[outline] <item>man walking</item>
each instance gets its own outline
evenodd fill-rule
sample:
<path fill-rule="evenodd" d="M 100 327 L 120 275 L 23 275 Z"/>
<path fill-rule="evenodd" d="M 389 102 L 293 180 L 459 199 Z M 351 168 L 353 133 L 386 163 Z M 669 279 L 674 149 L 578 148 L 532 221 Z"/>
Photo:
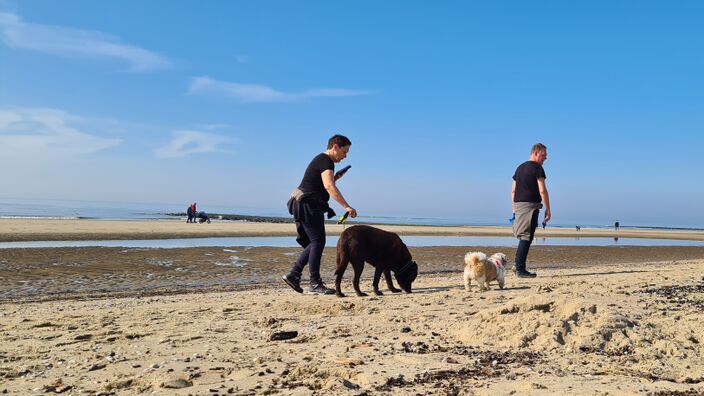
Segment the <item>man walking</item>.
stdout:
<path fill-rule="evenodd" d="M 542 165 L 547 158 L 547 147 L 541 143 L 537 143 L 532 148 L 529 160 L 518 166 L 513 177 L 512 192 L 512 204 L 516 219 L 513 223 L 513 233 L 519 240 L 515 261 L 515 271 L 517 276 L 521 278 L 534 278 L 537 274 L 527 271 L 526 264 L 528 254 L 538 223 L 539 211 L 545 205 L 544 219 L 543 224 L 547 223 L 551 217 L 551 212 L 548 191 L 545 183 L 546 175 Z"/>
<path fill-rule="evenodd" d="M 320 275 L 320 267 L 322 255 L 326 240 L 324 217 L 325 212 L 330 218 L 336 215 L 328 203 L 330 197 L 334 198 L 349 214 L 353 218 L 357 216 L 356 210 L 349 205 L 336 186 L 335 181 L 342 177 L 341 173 L 334 174 L 334 164 L 339 162 L 346 158 L 352 142 L 346 137 L 341 135 L 334 135 L 328 141 L 327 150 L 313 158 L 306 170 L 299 186 L 294 191 L 288 202 L 289 211 L 294 217 L 298 233 L 297 242 L 305 249 L 299 256 L 290 273 L 281 277 L 289 286 L 299 293 L 303 292 L 300 283 L 302 271 L 305 266 L 309 264 L 310 280 L 309 292 L 315 294 L 335 294 L 335 290 L 325 286 Z"/>

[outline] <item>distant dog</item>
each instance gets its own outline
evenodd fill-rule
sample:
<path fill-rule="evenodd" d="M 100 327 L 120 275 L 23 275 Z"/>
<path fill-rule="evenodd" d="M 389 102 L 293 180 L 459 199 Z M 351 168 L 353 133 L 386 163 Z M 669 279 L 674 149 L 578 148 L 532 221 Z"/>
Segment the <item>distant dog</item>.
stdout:
<path fill-rule="evenodd" d="M 504 289 L 507 258 L 506 254 L 501 253 L 497 253 L 488 258 L 483 252 L 468 252 L 464 258 L 465 263 L 464 272 L 464 282 L 465 290 L 469 290 L 472 279 L 477 282 L 481 291 L 489 290 L 489 282 L 496 280 L 500 288 Z"/>
<path fill-rule="evenodd" d="M 412 282 L 417 278 L 418 265 L 414 262 L 408 249 L 397 234 L 385 231 L 366 225 L 357 225 L 346 229 L 340 236 L 337 246 L 336 269 L 336 296 L 345 297 L 341 290 L 341 280 L 348 264 L 351 263 L 354 270 L 353 285 L 355 291 L 358 296 L 368 296 L 359 289 L 359 283 L 365 261 L 374 267 L 373 290 L 376 295 L 382 295 L 378 287 L 381 275 L 383 272 L 388 287 L 391 292 L 397 293 L 402 291 L 394 287 L 391 277 L 392 270 L 401 289 L 408 293 L 412 293 Z"/>

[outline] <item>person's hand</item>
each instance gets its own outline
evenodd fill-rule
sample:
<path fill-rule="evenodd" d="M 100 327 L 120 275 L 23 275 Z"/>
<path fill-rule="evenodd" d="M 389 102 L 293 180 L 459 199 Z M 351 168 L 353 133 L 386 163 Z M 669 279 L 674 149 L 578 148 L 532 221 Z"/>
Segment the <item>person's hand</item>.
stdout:
<path fill-rule="evenodd" d="M 544 215 L 544 222 L 547 223 L 551 218 L 551 210 L 548 208 L 547 208 Z"/>
<path fill-rule="evenodd" d="M 354 208 L 350 207 L 345 207 L 346 211 L 350 213 L 350 217 L 355 218 L 357 217 L 357 212 Z"/>

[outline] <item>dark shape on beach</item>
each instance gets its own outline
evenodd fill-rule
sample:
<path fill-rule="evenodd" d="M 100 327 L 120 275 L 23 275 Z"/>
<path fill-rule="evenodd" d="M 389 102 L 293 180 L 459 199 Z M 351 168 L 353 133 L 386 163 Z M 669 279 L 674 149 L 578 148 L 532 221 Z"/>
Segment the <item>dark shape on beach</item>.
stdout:
<path fill-rule="evenodd" d="M 296 337 L 297 337 L 298 333 L 297 331 L 281 331 L 277 332 L 273 332 L 269 338 L 270 341 L 276 341 L 292 339 Z"/>
<path fill-rule="evenodd" d="M 208 215 L 212 218 L 217 218 L 221 220 L 240 221 L 258 222 L 277 223 L 294 223 L 293 219 L 289 217 L 258 216 L 254 216 L 233 214 L 221 214 L 217 213 L 213 214 L 212 213 Z M 177 213 L 165 213 L 165 215 L 170 216 L 182 217 L 188 213 L 182 212 Z"/>
<path fill-rule="evenodd" d="M 203 222 L 211 223 L 211 221 L 209 217 L 204 211 L 201 211 L 197 213 L 196 218 L 197 218 L 199 223 L 205 223 Z"/>
<path fill-rule="evenodd" d="M 359 283 L 365 262 L 374 267 L 375 271 L 372 286 L 375 295 L 382 295 L 378 287 L 382 273 L 390 291 L 394 293 L 402 292 L 393 285 L 391 274 L 392 270 L 401 289 L 407 293 L 412 293 L 412 282 L 417 278 L 418 266 L 412 257 L 407 247 L 397 234 L 366 225 L 357 225 L 344 230 L 338 239 L 336 262 L 336 296 L 345 297 L 341 290 L 341 280 L 348 264 L 352 265 L 354 271 L 353 286 L 357 296 L 368 296 L 359 289 Z"/>

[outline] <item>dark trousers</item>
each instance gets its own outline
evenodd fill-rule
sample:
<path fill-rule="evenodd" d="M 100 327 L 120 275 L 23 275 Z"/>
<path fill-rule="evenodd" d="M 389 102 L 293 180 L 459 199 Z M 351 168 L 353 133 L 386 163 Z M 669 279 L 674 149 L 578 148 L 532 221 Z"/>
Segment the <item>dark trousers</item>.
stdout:
<path fill-rule="evenodd" d="M 533 211 L 531 216 L 530 229 L 530 240 L 520 240 L 519 243 L 516 254 L 515 264 L 518 271 L 526 271 L 526 266 L 527 258 L 531 244 L 534 238 L 536 227 L 537 229 L 539 214 L 539 210 L 537 209 Z"/>
<path fill-rule="evenodd" d="M 317 284 L 322 281 L 320 274 L 320 270 L 321 260 L 326 241 L 326 237 L 323 212 L 319 215 L 311 216 L 308 221 L 300 223 L 309 239 L 310 243 L 306 246 L 294 265 L 292 271 L 298 274 L 301 274 L 305 266 L 309 264 L 310 280 L 311 284 Z"/>

